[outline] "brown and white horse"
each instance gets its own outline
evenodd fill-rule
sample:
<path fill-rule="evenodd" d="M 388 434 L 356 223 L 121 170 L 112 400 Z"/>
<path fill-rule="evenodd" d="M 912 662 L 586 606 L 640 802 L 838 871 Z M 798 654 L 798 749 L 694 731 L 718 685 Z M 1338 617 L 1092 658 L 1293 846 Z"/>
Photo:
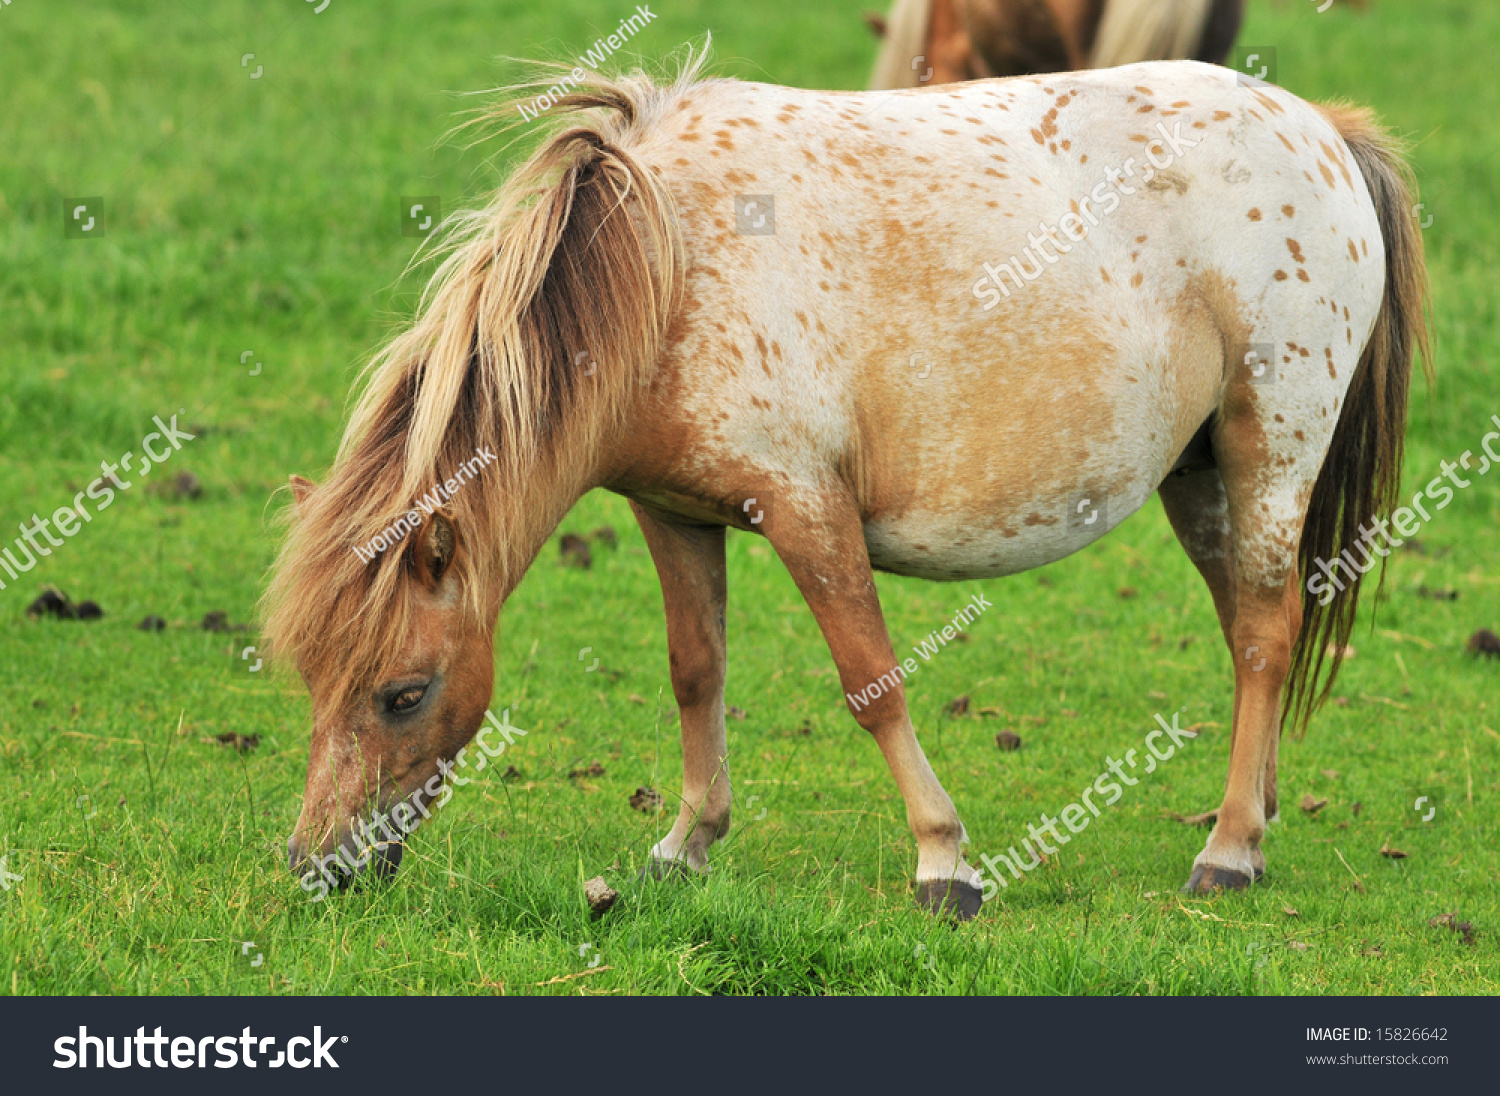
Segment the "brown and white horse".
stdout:
<path fill-rule="evenodd" d="M 1158 493 L 1180 541 L 1210 587 L 1235 671 L 1227 791 L 1188 887 L 1244 887 L 1264 871 L 1260 840 L 1276 809 L 1276 748 L 1283 719 L 1311 711 L 1326 647 L 1348 638 L 1358 587 L 1321 607 L 1300 583 L 1315 558 L 1332 559 L 1389 505 L 1397 483 L 1413 349 L 1424 341 L 1425 270 L 1402 159 L 1363 111 L 1316 105 L 1199 62 L 1156 62 L 1116 69 L 878 93 L 831 93 L 685 75 L 669 87 L 635 76 L 558 95 L 562 124 L 481 213 L 469 215 L 414 324 L 379 356 L 325 484 L 293 478 L 295 522 L 268 592 L 268 634 L 278 655 L 293 657 L 313 697 L 313 734 L 303 811 L 288 846 L 294 868 L 347 840 L 364 812 L 429 799 L 483 718 L 493 685 L 492 641 L 500 607 L 576 499 L 598 486 L 628 497 L 660 575 L 686 768 L 680 814 L 651 856 L 655 870 L 701 869 L 731 820 L 725 729 L 725 527 L 763 534 L 785 564 L 819 623 L 848 696 L 885 677 L 893 687 L 852 713 L 883 753 L 909 811 L 921 903 L 972 916 L 981 897 L 958 813 L 919 746 L 871 572 L 948 580 L 1004 575 L 1044 565 L 1089 545 Z M 498 457 L 409 538 L 370 560 L 353 552 L 484 449 Z"/>
<path fill-rule="evenodd" d="M 1244 0 L 896 0 L 888 17 L 867 14 L 867 22 L 883 42 L 870 80 L 871 89 L 890 89 L 965 80 L 1108 67 L 1149 60 L 1193 59 L 1221 64 L 1228 55 L 1243 19 Z"/>

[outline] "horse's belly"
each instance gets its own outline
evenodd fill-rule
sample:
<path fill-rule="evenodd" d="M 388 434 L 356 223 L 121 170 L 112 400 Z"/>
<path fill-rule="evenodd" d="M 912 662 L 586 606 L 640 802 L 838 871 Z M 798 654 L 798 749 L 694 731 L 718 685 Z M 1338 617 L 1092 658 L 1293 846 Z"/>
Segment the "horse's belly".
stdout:
<path fill-rule="evenodd" d="M 911 509 L 897 516 L 876 517 L 865 524 L 865 539 L 872 566 L 881 571 L 936 580 L 959 580 L 1002 576 L 1044 566 L 1091 544 L 1140 508 L 1156 486 L 1140 482 L 1111 493 L 1081 491 L 1039 499 L 1014 518 L 962 510 L 931 511 Z"/>

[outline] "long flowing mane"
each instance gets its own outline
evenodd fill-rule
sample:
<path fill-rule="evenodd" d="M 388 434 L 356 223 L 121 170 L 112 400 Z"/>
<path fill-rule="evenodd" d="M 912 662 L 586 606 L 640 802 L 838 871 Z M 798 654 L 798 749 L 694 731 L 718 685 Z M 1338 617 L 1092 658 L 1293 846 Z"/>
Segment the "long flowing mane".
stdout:
<path fill-rule="evenodd" d="M 974 53 L 1000 75 L 1043 70 L 1057 64 L 1043 59 L 1073 54 L 1073 48 L 1088 51 L 1074 57 L 1069 67 L 1105 68 L 1147 60 L 1197 57 L 1220 7 L 1216 0 L 1108 0 L 1072 11 L 1055 0 L 952 0 L 953 12 L 971 37 Z M 873 90 L 916 87 L 920 82 L 912 61 L 930 50 L 929 29 L 934 21 L 934 0 L 897 0 L 889 14 L 869 85 Z M 1239 25 L 1239 8 L 1224 14 L 1208 48 L 1211 53 L 1221 46 L 1226 54 Z"/>
<path fill-rule="evenodd" d="M 893 89 L 918 86 L 918 76 L 911 63 L 913 58 L 923 53 L 933 0 L 897 0 L 888 17 L 886 29 L 873 70 L 869 86 L 873 89 Z"/>
<path fill-rule="evenodd" d="M 1195 54 L 1214 6 L 1214 0 L 1110 0 L 1105 6 L 1089 61 L 1090 67 L 1105 68 L 1151 59 L 1192 58 Z"/>
<path fill-rule="evenodd" d="M 571 88 L 552 79 L 551 133 L 482 210 L 449 218 L 439 252 L 446 255 L 424 292 L 416 322 L 378 353 L 364 371 L 366 382 L 325 482 L 288 513 L 291 527 L 262 604 L 266 638 L 277 659 L 292 659 L 333 705 L 392 662 L 408 634 L 414 602 L 411 565 L 415 534 L 367 561 L 354 553 L 485 449 L 498 458 L 442 504 L 462 538 L 451 572 L 475 621 L 494 611 L 497 594 L 515 584 L 541 539 L 586 485 L 600 438 L 617 425 L 630 398 L 654 367 L 667 323 L 681 294 L 684 264 L 671 198 L 660 180 L 631 154 L 660 104 L 696 78 L 707 50 L 689 55 L 675 84 L 661 88 L 639 72 L 617 79 L 591 78 Z M 544 78 L 504 90 L 478 118 L 502 129 L 518 124 L 514 101 L 550 83 Z"/>

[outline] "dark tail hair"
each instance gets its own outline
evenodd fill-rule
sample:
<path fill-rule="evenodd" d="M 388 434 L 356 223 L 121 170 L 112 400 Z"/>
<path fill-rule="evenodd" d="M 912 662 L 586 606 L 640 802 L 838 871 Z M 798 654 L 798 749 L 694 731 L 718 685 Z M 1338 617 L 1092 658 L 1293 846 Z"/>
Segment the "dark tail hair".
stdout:
<path fill-rule="evenodd" d="M 1420 349 L 1429 383 L 1433 375 L 1427 318 L 1428 285 L 1422 240 L 1412 207 L 1417 189 L 1401 145 L 1378 125 L 1369 111 L 1340 105 L 1322 106 L 1359 166 L 1378 217 L 1385 250 L 1386 280 L 1378 319 L 1351 380 L 1326 458 L 1311 495 L 1299 548 L 1300 573 L 1304 583 L 1319 559 L 1330 561 L 1359 540 L 1359 528 L 1379 514 L 1390 512 L 1398 501 L 1409 388 L 1415 352 Z M 1303 726 L 1329 694 L 1355 622 L 1360 590 L 1358 581 L 1323 606 L 1303 585 L 1303 622 L 1293 652 L 1281 720 Z"/>

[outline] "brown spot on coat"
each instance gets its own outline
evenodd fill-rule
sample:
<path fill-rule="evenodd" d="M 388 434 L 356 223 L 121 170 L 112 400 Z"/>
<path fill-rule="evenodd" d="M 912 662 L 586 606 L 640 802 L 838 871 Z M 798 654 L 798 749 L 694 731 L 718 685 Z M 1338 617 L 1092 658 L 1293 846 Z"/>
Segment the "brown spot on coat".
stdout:
<path fill-rule="evenodd" d="M 1257 90 L 1253 92 L 1254 96 L 1270 113 L 1277 114 L 1285 113 L 1285 109 L 1272 98 L 1263 91 Z"/>
<path fill-rule="evenodd" d="M 1336 149 L 1320 141 L 1320 146 L 1324 154 L 1339 170 L 1350 189 L 1354 191 L 1351 175 L 1346 165 L 1346 158 L 1343 152 L 1342 148 Z"/>

